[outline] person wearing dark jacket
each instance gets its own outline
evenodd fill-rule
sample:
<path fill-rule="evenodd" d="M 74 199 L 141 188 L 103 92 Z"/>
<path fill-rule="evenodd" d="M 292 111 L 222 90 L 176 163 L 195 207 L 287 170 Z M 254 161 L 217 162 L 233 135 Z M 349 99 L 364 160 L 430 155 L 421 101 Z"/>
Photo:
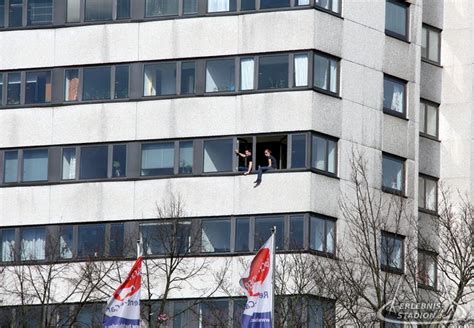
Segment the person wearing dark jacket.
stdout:
<path fill-rule="evenodd" d="M 266 166 L 259 166 L 257 172 L 257 180 L 253 182 L 256 184 L 255 187 L 259 185 L 261 183 L 262 179 L 263 172 L 274 169 L 277 169 L 277 162 L 275 157 L 271 155 L 271 150 L 267 149 L 265 149 L 264 154 L 268 161 L 268 165 Z"/>

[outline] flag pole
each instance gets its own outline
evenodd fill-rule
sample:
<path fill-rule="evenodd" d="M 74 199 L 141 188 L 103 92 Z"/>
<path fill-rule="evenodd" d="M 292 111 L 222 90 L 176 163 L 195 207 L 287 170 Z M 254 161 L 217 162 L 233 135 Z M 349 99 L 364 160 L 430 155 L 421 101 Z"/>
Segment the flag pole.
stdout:
<path fill-rule="evenodd" d="M 274 307 L 275 301 L 275 269 L 276 249 L 276 244 L 275 240 L 277 227 L 273 225 L 272 231 L 271 229 L 273 236 L 273 243 L 272 270 L 272 319 L 272 328 L 275 328 L 275 305 Z"/>

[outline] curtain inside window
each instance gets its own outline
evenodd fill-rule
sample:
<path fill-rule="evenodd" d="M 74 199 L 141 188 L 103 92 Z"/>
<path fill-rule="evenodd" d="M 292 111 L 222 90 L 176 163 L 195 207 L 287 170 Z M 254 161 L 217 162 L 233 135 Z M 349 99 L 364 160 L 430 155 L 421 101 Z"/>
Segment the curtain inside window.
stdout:
<path fill-rule="evenodd" d="M 295 79 L 295 86 L 298 87 L 303 86 L 307 86 L 308 84 L 308 56 L 305 54 L 301 54 L 299 55 L 295 55 L 294 59 Z"/>
<path fill-rule="evenodd" d="M 324 220 L 318 218 L 312 217 L 311 220 L 311 228 L 310 226 L 311 234 L 311 249 L 312 249 L 323 252 L 324 250 L 324 239 L 325 241 L 324 234 L 325 236 Z"/>
<path fill-rule="evenodd" d="M 338 63 L 334 60 L 330 60 L 330 91 L 336 93 L 337 91 L 337 86 L 338 78 L 337 73 Z"/>
<path fill-rule="evenodd" d="M 435 181 L 428 179 L 426 179 L 426 209 L 431 210 L 436 210 L 436 190 L 437 186 Z"/>
<path fill-rule="evenodd" d="M 393 87 L 392 101 L 391 105 L 391 109 L 398 112 L 403 113 L 403 95 L 404 89 L 402 85 L 393 83 L 392 85 Z"/>
<path fill-rule="evenodd" d="M 10 229 L 6 230 L 0 231 L 0 237 L 2 237 L 2 245 L 1 243 L 2 257 L 1 259 L 3 263 L 4 262 L 13 261 L 14 259 L 15 236 L 15 230 L 13 229 Z"/>
<path fill-rule="evenodd" d="M 220 12 L 229 11 L 230 9 L 230 0 L 208 0 L 208 12 Z"/>
<path fill-rule="evenodd" d="M 63 152 L 62 174 L 62 179 L 65 180 L 71 179 L 75 179 L 76 167 L 76 154 L 75 149 L 71 148 L 72 149 L 64 149 Z"/>
<path fill-rule="evenodd" d="M 327 58 L 317 55 L 315 55 L 314 68 L 314 83 L 315 87 L 319 88 L 324 89 L 326 90 L 328 87 L 327 83 L 328 73 L 329 60 Z"/>
<path fill-rule="evenodd" d="M 156 77 L 156 72 L 150 67 L 145 66 L 145 70 L 144 89 L 144 96 L 152 96 L 156 95 L 156 87 L 154 81 Z"/>
<path fill-rule="evenodd" d="M 158 144 L 144 145 L 142 153 L 142 169 L 170 168 L 174 167 L 174 145 L 171 143 L 165 143 L 163 144 Z"/>
<path fill-rule="evenodd" d="M 303 5 L 309 5 L 309 0 L 298 0 L 298 5 L 302 6 Z"/>
<path fill-rule="evenodd" d="M 41 260 L 45 259 L 45 243 L 46 245 L 45 236 L 45 228 L 37 228 L 33 229 L 22 229 L 21 252 L 21 260 Z"/>
<path fill-rule="evenodd" d="M 318 137 L 313 137 L 313 167 L 314 167 L 320 170 L 325 170 L 326 168 L 326 148 L 327 142 L 325 139 Z"/>
<path fill-rule="evenodd" d="M 241 90 L 250 90 L 254 89 L 254 59 L 252 58 L 243 58 L 241 61 Z"/>

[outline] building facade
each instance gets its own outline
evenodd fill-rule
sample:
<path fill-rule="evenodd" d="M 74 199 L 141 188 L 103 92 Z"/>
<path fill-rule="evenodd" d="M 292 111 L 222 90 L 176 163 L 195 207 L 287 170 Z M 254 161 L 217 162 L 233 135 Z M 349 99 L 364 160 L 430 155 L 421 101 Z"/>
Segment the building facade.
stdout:
<path fill-rule="evenodd" d="M 186 216 L 180 227 L 189 241 L 192 231 L 199 231 L 199 246 L 191 253 L 210 256 L 217 262 L 229 257 L 250 256 L 268 237 L 272 226 L 278 227 L 277 249 L 286 252 L 301 248 L 316 256 L 334 256 L 345 227 L 338 196 L 351 188 L 351 157 L 355 148 L 365 155 L 370 173 L 369 187 L 410 200 L 409 210 L 421 221 L 437 212 L 437 185 L 440 178 L 472 192 L 471 157 L 472 57 L 468 44 L 471 40 L 471 5 L 468 1 L 389 0 L 0 0 L 0 221 L 2 267 L 43 263 L 78 263 L 93 260 L 134 259 L 134 240 L 142 240 L 144 256 L 163 256 L 163 245 L 145 241 L 164 226 L 156 223 L 156 204 L 169 194 L 179 194 L 185 205 Z M 198 318 L 180 310 L 197 297 L 195 292 L 185 289 L 173 295 L 168 313 L 179 313 L 168 323 L 173 327 L 202 327 L 205 309 L 198 310 Z M 24 322 L 16 299 L 0 294 L 0 327 L 11 327 Z M 88 327 L 100 323 L 103 303 L 92 302 L 79 313 L 75 326 Z M 215 304 L 232 325 L 243 300 L 216 293 Z M 264 149 L 270 149 L 277 162 L 277 169 L 264 173 L 261 185 L 254 186 L 256 166 L 266 164 Z M 74 300 L 58 309 L 53 324 L 61 326 L 79 301 Z M 312 313 L 305 326 L 319 328 L 322 319 Z M 38 327 L 33 301 L 27 327 Z M 239 167 L 247 168 L 250 157 L 254 165 L 251 175 L 243 175 Z M 321 310 L 328 301 L 317 299 L 310 301 Z M 429 271 L 427 285 L 434 284 L 436 271 Z M 237 156 L 234 151 L 252 151 L 247 159 Z M 234 263 L 232 275 L 238 279 L 240 267 Z M 427 259 L 437 254 L 425 253 Z"/>

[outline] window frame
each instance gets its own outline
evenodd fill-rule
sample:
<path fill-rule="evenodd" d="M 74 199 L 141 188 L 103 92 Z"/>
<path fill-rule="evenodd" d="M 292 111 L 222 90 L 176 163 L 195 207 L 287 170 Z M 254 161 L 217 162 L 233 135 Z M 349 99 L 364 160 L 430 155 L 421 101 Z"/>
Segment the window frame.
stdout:
<path fill-rule="evenodd" d="M 405 270 L 405 260 L 406 256 L 405 251 L 406 253 L 405 238 L 407 237 L 399 234 L 383 230 L 382 229 L 380 237 L 380 266 L 382 270 L 388 272 L 398 274 L 403 274 Z M 393 240 L 397 240 L 401 242 L 401 255 L 400 262 L 401 268 L 383 264 L 382 262 L 382 258 L 384 254 L 384 238 L 389 238 Z M 393 255 L 391 254 L 387 254 L 387 259 L 391 260 L 388 255 Z"/>
<path fill-rule="evenodd" d="M 54 104 L 53 98 L 55 85 L 53 86 L 54 81 L 53 76 L 54 68 L 34 68 L 36 69 L 22 70 L 12 70 L 0 71 L 0 79 L 2 79 L 2 88 L 0 91 L 2 94 L 0 98 L 0 109 L 12 108 L 35 107 L 49 106 Z M 50 78 L 51 92 L 51 100 L 43 102 L 37 102 L 27 103 L 26 100 L 27 82 L 26 78 L 29 73 L 49 73 Z M 19 104 L 8 104 L 8 88 L 9 82 L 8 76 L 15 73 L 20 75 L 20 85 Z"/>
<path fill-rule="evenodd" d="M 50 147 L 45 147 L 41 146 L 41 147 L 26 148 L 10 149 L 4 149 L 2 152 L 3 163 L 2 164 L 2 185 L 6 186 L 19 185 L 32 185 L 48 183 L 50 179 L 50 174 L 51 156 Z M 48 154 L 47 161 L 47 180 L 28 181 L 24 181 L 24 152 L 31 150 L 46 150 Z M 4 156 L 5 152 L 14 152 L 15 150 L 17 153 L 17 174 L 16 181 L 9 182 L 5 182 L 5 158 Z"/>
<path fill-rule="evenodd" d="M 439 254 L 435 252 L 429 250 L 418 248 L 418 277 L 417 282 L 419 287 L 424 289 L 433 290 L 437 290 L 438 282 L 438 258 Z M 426 270 L 426 262 L 425 257 L 429 257 L 432 258 L 434 265 L 434 280 L 432 285 L 424 283 L 426 282 L 421 280 L 419 276 L 420 256 L 421 255 L 423 256 L 423 260 L 425 267 L 424 267 Z M 428 276 L 427 272 L 423 272 L 427 275 Z"/>
<path fill-rule="evenodd" d="M 423 128 L 424 132 L 420 127 L 419 131 L 420 136 L 435 140 L 435 141 L 439 141 L 439 109 L 440 105 L 437 103 L 421 98 L 420 101 L 420 107 L 422 106 L 423 104 L 424 118 L 424 124 Z M 436 135 L 432 135 L 427 133 L 428 123 L 427 116 L 428 110 L 428 106 L 430 106 L 436 109 Z M 422 110 L 421 107 L 420 112 Z M 420 118 L 420 122 L 421 124 L 421 120 Z"/>
<path fill-rule="evenodd" d="M 309 236 L 308 241 L 308 247 L 309 251 L 323 256 L 332 258 L 336 258 L 337 254 L 337 218 L 319 214 L 309 214 L 308 231 Z M 316 250 L 311 247 L 312 236 L 311 231 L 311 223 L 313 218 L 318 219 L 324 221 L 324 235 L 323 251 Z M 333 252 L 327 251 L 328 245 L 327 237 L 328 227 L 327 222 L 332 222 L 334 225 L 333 246 Z"/>
<path fill-rule="evenodd" d="M 424 23 L 422 23 L 422 34 L 426 32 L 427 48 L 426 46 L 427 52 L 427 57 L 423 57 L 423 55 L 421 56 L 421 60 L 425 62 L 439 66 L 441 66 L 441 41 L 442 41 L 441 37 L 442 29 L 440 29 L 434 26 Z M 438 57 L 438 61 L 432 60 L 434 59 L 429 58 L 430 40 L 429 36 L 430 32 L 430 31 L 434 32 L 437 34 L 438 42 L 437 53 Z"/>
<path fill-rule="evenodd" d="M 410 3 L 404 0 L 386 0 L 385 9 L 385 25 L 384 27 L 385 35 L 404 41 L 409 43 L 410 35 Z M 392 31 L 388 29 L 387 28 L 386 21 L 387 13 L 386 6 L 387 8 L 387 3 L 391 3 L 394 5 L 400 6 L 400 7 L 404 6 L 405 8 L 405 27 L 406 35 L 403 35 Z"/>
<path fill-rule="evenodd" d="M 339 139 L 335 137 L 324 134 L 317 132 L 311 132 L 311 139 L 309 143 L 310 149 L 310 163 L 309 167 L 312 172 L 329 176 L 334 177 L 338 177 L 339 145 Z M 326 148 L 325 152 L 326 156 L 325 161 L 325 170 L 319 169 L 313 166 L 313 157 L 315 156 L 313 150 L 313 143 L 314 137 L 318 137 L 322 138 L 326 140 Z M 328 166 L 329 168 L 329 145 L 328 141 L 331 141 L 335 143 L 335 157 L 334 161 L 335 171 L 334 173 L 329 171 Z"/>
<path fill-rule="evenodd" d="M 419 203 L 418 206 L 418 210 L 424 212 L 431 214 L 437 214 L 438 212 L 438 185 L 439 179 L 435 177 L 431 176 L 421 173 L 419 173 L 419 179 L 423 179 L 423 197 L 424 205 L 422 208 Z M 427 208 L 426 203 L 427 198 L 426 181 L 429 180 L 436 183 L 435 184 L 435 209 L 433 210 Z M 421 185 L 418 185 L 418 193 L 420 193 L 421 189 Z"/>
<path fill-rule="evenodd" d="M 311 86 L 314 91 L 325 94 L 333 96 L 340 98 L 341 70 L 341 58 L 316 50 L 315 50 L 311 59 L 312 63 L 312 70 L 314 71 L 309 73 L 312 80 L 311 82 Z M 332 79 L 331 78 L 331 74 L 328 74 L 326 83 L 329 87 L 329 89 L 320 88 L 315 85 L 315 72 L 316 68 L 315 61 L 316 63 L 315 56 L 325 57 L 328 61 L 328 67 L 329 73 L 331 68 L 330 61 L 336 61 L 336 76 L 335 74 L 336 82 L 336 91 L 334 92 L 330 91 L 330 87 Z"/>
<path fill-rule="evenodd" d="M 406 190 L 406 175 L 407 177 L 406 168 L 406 163 L 407 159 L 390 153 L 384 152 L 382 152 L 382 167 L 381 165 L 382 171 L 382 180 L 381 182 L 382 186 L 381 187 L 382 191 L 400 196 L 405 196 Z M 383 181 L 384 177 L 383 166 L 383 161 L 385 157 L 389 158 L 389 159 L 397 161 L 402 162 L 402 174 L 401 181 L 402 187 L 401 185 L 401 190 L 399 190 L 389 187 L 384 186 Z"/>
<path fill-rule="evenodd" d="M 383 78 L 383 97 L 385 97 L 385 80 L 386 80 L 404 85 L 403 86 L 403 111 L 399 112 L 390 108 L 385 107 L 385 99 L 383 99 L 383 104 L 382 102 L 383 109 L 383 113 L 386 114 L 394 116 L 407 120 L 407 116 L 408 112 L 407 110 L 408 102 L 408 83 L 407 81 L 391 75 L 384 73 Z"/>
<path fill-rule="evenodd" d="M 80 0 L 79 9 L 79 22 L 68 22 L 67 11 L 67 0 L 64 6 L 65 15 L 64 13 L 64 23 L 66 26 L 89 25 L 95 25 L 107 23 L 120 22 L 126 22 L 132 19 L 132 0 L 130 0 L 129 4 L 129 8 L 130 12 L 128 18 L 117 18 L 117 12 L 118 12 L 117 8 L 118 0 L 112 0 L 112 15 L 111 19 L 99 20 L 86 20 L 86 12 L 87 0 Z M 58 0 L 53 0 L 56 1 Z"/>
<path fill-rule="evenodd" d="M 148 141 L 140 143 L 140 148 L 138 165 L 139 171 L 139 178 L 143 179 L 161 177 L 173 177 L 177 175 L 177 170 L 179 170 L 179 144 L 177 147 L 177 142 L 173 140 L 159 140 L 157 141 Z M 173 167 L 171 168 L 173 172 L 172 174 L 152 175 L 142 175 L 143 165 L 143 145 L 164 144 L 169 144 L 173 143 Z"/>

